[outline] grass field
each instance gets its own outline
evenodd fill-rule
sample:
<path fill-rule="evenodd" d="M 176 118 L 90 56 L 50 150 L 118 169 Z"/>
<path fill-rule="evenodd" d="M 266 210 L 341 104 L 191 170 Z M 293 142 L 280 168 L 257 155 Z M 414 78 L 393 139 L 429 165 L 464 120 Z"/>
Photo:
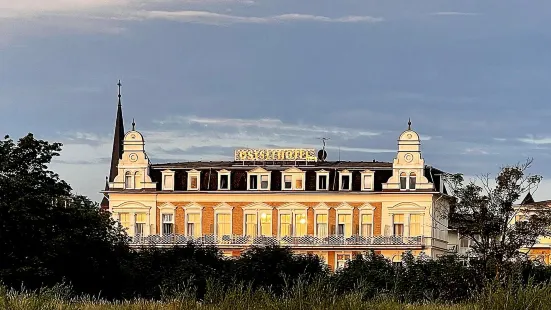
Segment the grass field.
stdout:
<path fill-rule="evenodd" d="M 154 301 L 139 299 L 114 302 L 110 302 L 97 297 L 69 297 L 67 288 L 63 286 L 31 292 L 27 291 L 21 292 L 0 287 L 0 309 L 19 310 L 35 309 L 40 310 L 63 310 L 67 309 L 98 310 L 141 310 L 166 309 L 170 310 L 183 309 L 226 309 L 230 310 L 251 309 L 358 309 L 420 309 L 431 310 L 444 309 L 448 310 L 487 309 L 506 310 L 511 309 L 549 309 L 551 302 L 551 286 L 530 286 L 526 288 L 518 289 L 489 287 L 483 292 L 478 293 L 474 300 L 455 304 L 433 301 L 428 301 L 423 304 L 407 304 L 394 301 L 391 296 L 381 296 L 375 300 L 363 301 L 360 293 L 352 293 L 343 295 L 329 294 L 321 292 L 314 287 L 308 287 L 296 289 L 281 298 L 277 298 L 270 293 L 262 291 L 253 292 L 246 287 L 237 287 L 224 294 L 216 289 L 209 289 L 203 301 L 198 302 L 188 294 L 182 293 L 161 301 Z"/>

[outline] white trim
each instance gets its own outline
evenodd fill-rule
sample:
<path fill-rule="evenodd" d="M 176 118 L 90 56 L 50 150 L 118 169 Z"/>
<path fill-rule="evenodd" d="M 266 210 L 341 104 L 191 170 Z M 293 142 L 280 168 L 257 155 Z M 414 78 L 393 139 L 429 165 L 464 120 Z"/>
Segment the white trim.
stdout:
<path fill-rule="evenodd" d="M 323 170 L 316 171 L 316 190 L 321 191 L 325 191 L 329 190 L 329 171 Z M 326 187 L 325 189 L 321 189 L 320 186 L 319 177 L 322 176 L 326 176 Z"/>
<path fill-rule="evenodd" d="M 352 172 L 349 171 L 345 169 L 345 170 L 340 171 L 338 172 L 339 174 L 339 191 L 351 191 L 352 189 Z M 345 189 L 342 188 L 343 182 L 342 183 L 343 176 L 348 176 L 349 178 L 348 187 L 349 188 Z"/>
<path fill-rule="evenodd" d="M 419 177 L 415 171 L 405 170 L 400 170 L 399 173 L 398 177 L 399 187 L 400 191 L 414 191 L 417 189 Z M 409 188 L 411 187 L 410 183 L 411 173 L 415 174 L 415 188 Z M 405 175 L 406 181 L 405 188 L 406 189 L 402 188 L 401 183 L 402 173 L 406 174 Z"/>
<path fill-rule="evenodd" d="M 268 236 L 273 236 L 273 220 L 274 222 L 273 213 L 273 207 L 261 202 L 259 203 L 253 203 L 246 206 L 242 207 L 243 211 L 243 234 L 246 235 L 246 214 L 252 214 L 256 215 L 256 222 L 257 236 L 262 236 L 261 225 L 261 213 L 271 214 L 270 229 L 270 235 Z"/>
<path fill-rule="evenodd" d="M 308 207 L 301 204 L 295 203 L 288 203 L 276 208 L 278 210 L 277 229 L 277 237 L 285 237 L 281 235 L 281 215 L 290 215 L 291 225 L 291 230 L 290 232 L 291 236 L 296 236 L 296 230 L 295 215 L 304 215 L 306 222 L 304 223 L 306 226 L 306 230 L 305 235 L 308 235 Z"/>
<path fill-rule="evenodd" d="M 408 213 L 425 212 L 425 211 L 427 207 L 424 207 L 412 202 L 401 202 L 397 204 L 389 207 L 388 208 L 388 212 L 392 214 L 393 213 Z"/>
<path fill-rule="evenodd" d="M 284 171 L 282 171 L 282 175 L 281 190 L 284 191 L 300 191 L 305 189 L 306 173 L 303 171 L 295 167 L 292 167 Z M 285 188 L 285 177 L 290 175 L 291 179 L 291 188 Z M 296 188 L 296 182 L 300 179 L 302 180 L 301 184 L 301 188 Z"/>
<path fill-rule="evenodd" d="M 218 190 L 225 191 L 227 191 L 231 189 L 231 171 L 229 171 L 225 169 L 218 171 Z M 228 181 L 227 188 L 223 189 L 222 187 L 221 189 L 221 177 L 225 175 L 229 176 L 228 177 Z"/>
<path fill-rule="evenodd" d="M 201 172 L 197 170 L 193 169 L 189 171 L 187 171 L 187 190 L 190 191 L 199 191 L 201 186 L 201 181 L 200 174 Z M 197 179 L 197 184 L 196 182 L 197 188 L 192 188 L 191 185 L 191 179 L 192 177 L 196 177 Z"/>
<path fill-rule="evenodd" d="M 374 191 L 374 172 L 370 170 L 363 170 L 365 171 L 361 172 L 361 191 Z M 365 179 L 366 177 L 370 177 L 369 184 L 369 188 L 366 188 L 366 184 Z"/>
<path fill-rule="evenodd" d="M 174 190 L 175 172 L 167 169 L 168 170 L 165 170 L 161 171 L 162 175 L 162 181 L 161 179 L 162 186 L 162 190 L 168 190 L 172 191 Z M 171 181 L 171 186 L 167 186 L 165 181 L 165 177 L 168 177 Z"/>

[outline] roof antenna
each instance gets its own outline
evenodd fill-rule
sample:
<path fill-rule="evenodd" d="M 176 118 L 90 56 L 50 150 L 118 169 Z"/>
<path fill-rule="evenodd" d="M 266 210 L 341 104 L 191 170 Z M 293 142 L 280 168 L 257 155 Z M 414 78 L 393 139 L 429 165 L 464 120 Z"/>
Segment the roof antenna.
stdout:
<path fill-rule="evenodd" d="M 135 131 L 135 122 L 133 117 L 132 126 L 132 131 Z"/>
<path fill-rule="evenodd" d="M 409 118 L 408 121 L 408 130 L 411 130 L 411 118 Z"/>
<path fill-rule="evenodd" d="M 323 146 L 322 150 L 318 151 L 318 159 L 321 161 L 325 161 L 325 160 L 327 157 L 327 153 L 325 149 L 326 147 L 326 140 L 330 140 L 330 138 L 322 137 L 317 139 L 322 140 Z"/>

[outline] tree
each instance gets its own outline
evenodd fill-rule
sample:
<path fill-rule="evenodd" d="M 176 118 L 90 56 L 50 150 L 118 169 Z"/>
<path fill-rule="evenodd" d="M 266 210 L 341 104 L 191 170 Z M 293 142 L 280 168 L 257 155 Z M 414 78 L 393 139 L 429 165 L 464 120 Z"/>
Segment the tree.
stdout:
<path fill-rule="evenodd" d="M 533 188 L 537 187 L 543 177 L 526 173 L 532 163 L 531 158 L 524 163 L 502 167 L 493 184 L 488 174 L 479 178 L 480 185 L 475 184 L 475 180 L 465 183 L 462 174 L 446 175 L 446 181 L 454 198 L 451 204 L 450 225 L 457 229 L 459 235 L 470 240 L 473 255 L 485 270 L 492 265 L 491 271 L 498 279 L 505 265 L 526 257 L 526 253 L 521 251 L 522 248 L 530 249 L 537 241 L 540 236 L 550 236 L 551 214 L 546 205 L 535 203 L 527 205 L 515 205 L 516 201 Z M 523 221 L 518 221 L 517 215 L 522 217 Z"/>
<path fill-rule="evenodd" d="M 52 285 L 63 280 L 70 281 L 76 291 L 93 293 L 109 291 L 116 288 L 114 280 L 119 266 L 117 262 L 127 251 L 126 236 L 119 225 L 115 224 L 108 213 L 100 210 L 97 205 L 85 197 L 73 195 L 70 186 L 47 168 L 53 158 L 60 155 L 61 144 L 35 139 L 31 133 L 16 142 L 6 136 L 0 143 L 0 281 L 16 287 L 23 285 L 28 288 L 35 288 L 45 285 Z"/>

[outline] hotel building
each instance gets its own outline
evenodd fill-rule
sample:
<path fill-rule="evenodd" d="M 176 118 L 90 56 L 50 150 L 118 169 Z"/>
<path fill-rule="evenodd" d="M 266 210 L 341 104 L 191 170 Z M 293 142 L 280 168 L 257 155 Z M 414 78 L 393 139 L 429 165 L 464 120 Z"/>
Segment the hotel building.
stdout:
<path fill-rule="evenodd" d="M 372 250 L 398 262 L 404 251 L 436 257 L 446 252 L 448 248 L 447 212 L 448 208 L 448 196 L 441 180 L 441 171 L 425 164 L 421 154 L 419 135 L 411 128 L 411 124 L 399 135 L 397 152 L 393 162 L 365 161 L 327 161 L 323 150 L 318 153 L 313 149 L 264 150 L 248 149 L 236 150 L 234 161 L 205 161 L 153 164 L 147 156 L 144 137 L 133 125 L 129 132 L 124 131 L 119 85 L 119 97 L 110 174 L 106 181 L 105 198 L 100 205 L 126 228 L 133 246 L 164 246 L 183 245 L 190 242 L 217 246 L 226 256 L 237 256 L 250 245 L 274 245 L 289 246 L 297 253 L 312 253 L 322 257 L 332 269 L 339 268 L 356 253 Z"/>

